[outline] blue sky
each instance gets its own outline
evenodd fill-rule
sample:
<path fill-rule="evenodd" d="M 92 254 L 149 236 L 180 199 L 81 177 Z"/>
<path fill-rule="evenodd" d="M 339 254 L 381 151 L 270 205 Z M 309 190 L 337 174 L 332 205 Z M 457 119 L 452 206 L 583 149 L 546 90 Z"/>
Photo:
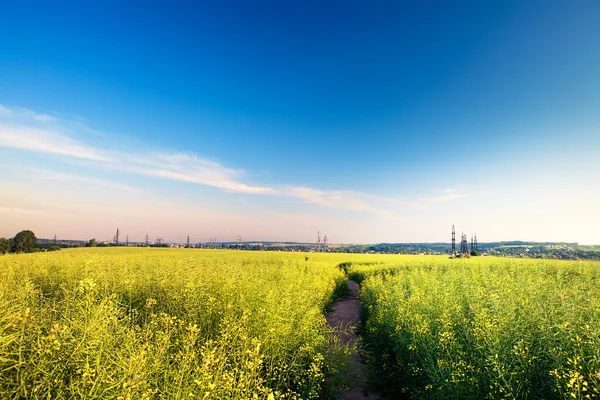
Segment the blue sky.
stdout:
<path fill-rule="evenodd" d="M 553 240 L 600 243 L 600 214 L 597 210 L 600 187 L 600 3 L 592 1 L 468 2 L 101 2 L 24 2 L 3 5 L 0 17 L 0 209 L 0 236 L 12 236 L 21 229 L 32 229 L 40 237 L 111 239 L 117 226 L 134 241 L 147 234 L 175 241 L 190 234 L 193 241 L 233 240 L 239 235 L 248 240 L 313 240 L 317 231 L 326 232 L 333 243 L 447 241 L 452 224 L 481 240 Z"/>

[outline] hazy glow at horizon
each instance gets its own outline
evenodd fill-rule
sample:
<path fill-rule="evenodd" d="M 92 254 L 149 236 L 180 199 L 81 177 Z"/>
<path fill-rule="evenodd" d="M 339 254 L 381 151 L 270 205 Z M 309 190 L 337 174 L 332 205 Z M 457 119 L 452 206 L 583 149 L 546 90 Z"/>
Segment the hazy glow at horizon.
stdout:
<path fill-rule="evenodd" d="M 346 190 L 324 190 L 287 185 L 258 187 L 243 182 L 244 172 L 185 153 L 141 152 L 141 145 L 134 156 L 107 147 L 96 148 L 60 132 L 60 119 L 56 117 L 41 120 L 33 117 L 36 112 L 0 106 L 4 114 L 0 126 L 0 145 L 7 154 L 16 153 L 13 163 L 1 165 L 4 171 L 11 171 L 10 177 L 5 176 L 0 201 L 0 216 L 4 222 L 0 235 L 11 237 L 18 230 L 28 228 L 34 230 L 42 237 L 50 237 L 57 233 L 63 238 L 82 239 L 93 237 L 108 241 L 117 226 L 134 241 L 140 241 L 147 231 L 171 241 L 177 241 L 190 234 L 194 241 L 207 241 L 211 236 L 231 241 L 242 231 L 248 240 L 311 241 L 315 230 L 329 231 L 335 242 L 447 241 L 447 227 L 456 219 L 467 222 L 465 229 L 488 233 L 489 240 L 525 239 L 534 240 L 566 240 L 581 234 L 594 240 L 594 229 L 561 229 L 568 237 L 539 238 L 539 232 L 556 233 L 555 228 L 574 218 L 571 206 L 582 220 L 593 212 L 594 204 L 572 196 L 558 197 L 553 187 L 554 205 L 549 197 L 524 212 L 514 208 L 514 204 L 524 204 L 536 198 L 522 190 L 510 193 L 503 190 L 503 195 L 514 197 L 508 202 L 501 201 L 479 209 L 472 209 L 474 203 L 491 200 L 489 194 L 498 194 L 497 190 L 468 187 L 458 187 L 430 192 L 435 196 L 413 195 L 401 200 Z M 523 219 L 531 229 L 522 229 L 517 236 L 507 225 L 512 224 L 510 214 Z M 52 123 L 52 138 L 64 146 L 60 148 L 45 140 L 51 134 L 39 124 Z M 196 202 L 190 198 L 212 191 L 213 200 Z M 160 187 L 170 180 L 178 190 L 172 193 L 164 193 Z M 261 205 L 265 195 L 273 197 L 279 211 L 270 209 L 271 200 Z M 564 208 L 559 215 L 548 218 L 556 204 L 562 204 Z M 453 209 L 466 216 L 461 218 L 444 215 Z M 29 129 L 23 116 L 30 116 L 35 128 Z M 137 184 L 139 176 L 150 178 L 141 185 Z M 19 119 L 19 126 L 11 126 L 11 119 Z M 428 215 L 430 222 L 417 223 Z M 486 219 L 495 221 L 492 229 Z M 573 207 L 573 199 L 578 201 L 579 207 Z M 404 233 L 394 236 L 395 229 Z M 433 226 L 429 225 L 432 221 L 440 221 Z M 493 218 L 488 213 L 502 216 Z M 25 152 L 21 158 L 16 152 Z M 186 191 L 193 196 L 185 197 Z"/>
<path fill-rule="evenodd" d="M 91 8 L 86 2 L 38 4 L 14 2 L 2 12 L 0 52 L 0 236 L 11 236 L 23 229 L 31 229 L 40 237 L 111 239 L 117 227 L 132 240 L 142 240 L 145 234 L 174 242 L 190 235 L 192 241 L 225 240 L 314 241 L 317 231 L 327 234 L 331 243 L 416 242 L 448 241 L 451 225 L 482 241 L 519 240 L 600 243 L 599 183 L 600 169 L 600 5 L 596 2 L 480 2 L 467 5 L 391 2 L 384 4 L 358 3 L 344 7 L 325 2 L 317 6 L 290 2 L 249 3 L 197 2 L 176 8 L 169 4 L 99 4 Z"/>

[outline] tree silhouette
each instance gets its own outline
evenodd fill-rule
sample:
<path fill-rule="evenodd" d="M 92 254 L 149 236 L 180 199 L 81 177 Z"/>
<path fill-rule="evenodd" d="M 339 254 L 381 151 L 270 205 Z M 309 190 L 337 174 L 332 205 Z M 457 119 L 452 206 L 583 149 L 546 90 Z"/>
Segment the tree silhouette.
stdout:
<path fill-rule="evenodd" d="M 37 242 L 37 238 L 33 232 L 29 230 L 24 230 L 16 234 L 14 238 L 14 250 L 19 253 L 22 252 L 27 253 L 32 252 Z"/>

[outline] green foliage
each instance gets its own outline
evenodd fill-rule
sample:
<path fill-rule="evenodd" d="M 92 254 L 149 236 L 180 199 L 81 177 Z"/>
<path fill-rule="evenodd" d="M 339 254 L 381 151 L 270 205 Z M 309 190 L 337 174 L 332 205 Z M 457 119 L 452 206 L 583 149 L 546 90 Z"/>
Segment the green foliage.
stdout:
<path fill-rule="evenodd" d="M 12 250 L 13 244 L 11 239 L 4 238 L 0 238 L 0 255 L 2 255 L 6 254 Z"/>
<path fill-rule="evenodd" d="M 331 339 L 323 313 L 344 276 L 329 255 L 312 255 L 307 263 L 303 255 L 253 252 L 136 248 L 63 249 L 60 253 L 38 253 L 0 258 L 0 398 L 61 398 L 272 399 L 317 399 L 336 392 L 330 383 L 341 383 L 349 357 L 347 348 Z"/>
<path fill-rule="evenodd" d="M 18 253 L 28 253 L 32 252 L 37 242 L 37 238 L 33 232 L 29 230 L 24 230 L 16 234 L 13 240 L 14 244 L 14 251 Z"/>
<path fill-rule="evenodd" d="M 91 238 L 87 244 L 87 247 L 95 247 L 97 246 L 97 242 L 95 238 Z"/>
<path fill-rule="evenodd" d="M 367 357 L 372 373 L 384 390 L 396 398 L 401 392 L 410 398 L 470 398 L 477 399 L 514 398 L 583 399 L 600 397 L 600 291 L 600 265 L 595 262 L 576 262 L 504 259 L 485 257 L 469 259 L 449 259 L 445 257 L 403 257 L 395 262 L 372 265 L 353 264 L 348 273 L 363 277 L 362 297 L 364 310 L 364 342 L 369 351 Z"/>

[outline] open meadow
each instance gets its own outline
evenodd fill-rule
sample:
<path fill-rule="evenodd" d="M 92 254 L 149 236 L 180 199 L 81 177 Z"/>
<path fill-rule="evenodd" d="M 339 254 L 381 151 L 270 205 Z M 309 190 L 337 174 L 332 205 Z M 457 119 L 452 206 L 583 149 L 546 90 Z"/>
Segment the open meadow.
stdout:
<path fill-rule="evenodd" d="M 332 302 L 344 295 L 345 281 L 352 278 L 361 284 L 361 346 L 371 374 L 371 382 L 391 398 L 598 398 L 600 387 L 600 263 L 476 257 L 459 259 L 437 256 L 327 254 L 143 248 L 83 248 L 47 253 L 0 256 L 0 398 L 111 398 L 294 399 L 339 398 L 346 382 L 350 352 L 335 339 L 325 321 L 325 314 Z"/>

